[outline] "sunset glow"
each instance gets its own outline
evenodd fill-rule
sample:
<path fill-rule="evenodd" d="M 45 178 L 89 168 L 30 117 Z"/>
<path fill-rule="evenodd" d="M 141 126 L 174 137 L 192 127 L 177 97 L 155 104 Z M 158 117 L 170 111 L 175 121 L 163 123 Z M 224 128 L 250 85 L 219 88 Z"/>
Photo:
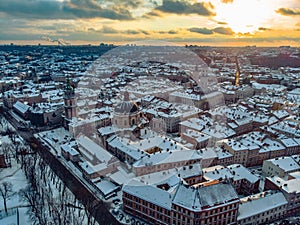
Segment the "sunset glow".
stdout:
<path fill-rule="evenodd" d="M 299 46 L 300 40 L 300 0 L 193 0 L 159 0 L 155 1 L 149 0 L 104 1 L 88 0 L 77 1 L 73 0 L 38 0 L 34 1 L 14 0 L 2 0 L 0 4 L 0 27 L 6 27 L 0 31 L 0 43 L 48 43 L 42 37 L 48 37 L 52 39 L 63 39 L 72 44 L 98 44 L 102 42 L 123 43 L 142 40 L 157 39 L 181 43 L 195 43 L 207 45 L 242 45 L 246 44 L 262 46 L 279 45 L 292 45 Z"/>
<path fill-rule="evenodd" d="M 250 0 L 242 0 L 238 1 L 234 1 L 233 3 L 224 4 L 220 4 L 216 6 L 217 19 L 224 22 L 228 23 L 228 26 L 231 27 L 234 32 L 239 33 L 253 33 L 261 27 L 265 26 L 266 22 L 273 16 L 275 7 L 271 3 L 267 1 L 254 0 L 248 1 Z M 257 6 L 260 5 L 260 7 Z"/>

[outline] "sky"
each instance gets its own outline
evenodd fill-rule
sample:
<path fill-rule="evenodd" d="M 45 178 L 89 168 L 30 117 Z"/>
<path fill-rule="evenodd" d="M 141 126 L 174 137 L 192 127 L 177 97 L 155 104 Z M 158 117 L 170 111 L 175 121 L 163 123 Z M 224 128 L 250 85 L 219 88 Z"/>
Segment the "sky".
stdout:
<path fill-rule="evenodd" d="M 181 44 L 193 44 L 213 46 L 243 46 L 247 45 L 266 46 L 279 46 L 283 45 L 300 46 L 300 0 L 164 0 L 0 0 L 0 44 L 14 43 L 19 44 L 57 44 L 57 40 L 73 45 L 80 44 L 95 44 L 106 43 L 123 44 L 146 40 L 161 40 Z"/>

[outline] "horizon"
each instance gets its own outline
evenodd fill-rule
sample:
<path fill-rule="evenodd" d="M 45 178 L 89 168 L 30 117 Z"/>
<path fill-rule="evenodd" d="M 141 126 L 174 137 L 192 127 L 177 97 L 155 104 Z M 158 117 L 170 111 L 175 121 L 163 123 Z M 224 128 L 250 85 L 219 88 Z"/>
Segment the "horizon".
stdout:
<path fill-rule="evenodd" d="M 27 42 L 19 41 L 15 42 L 11 41 L 0 41 L 0 46 L 29 46 L 36 47 L 34 46 L 55 47 L 100 47 L 101 44 L 108 45 L 112 45 L 116 47 L 130 45 L 134 46 L 132 45 L 137 42 L 133 42 L 123 43 L 113 42 L 102 42 L 100 43 L 96 42 L 88 43 L 90 42 L 77 43 L 75 44 L 61 45 L 54 43 L 49 43 L 34 41 Z M 217 45 L 210 45 L 206 43 L 198 43 L 194 42 L 190 43 L 178 43 L 168 42 L 166 42 L 171 44 L 169 45 L 148 45 L 151 46 L 168 46 L 189 47 L 200 47 L 221 48 L 300 48 L 300 43 L 297 45 L 257 45 L 253 44 L 253 45 L 242 44 L 238 45 L 234 44 L 230 45 L 221 45 L 223 44 Z M 134 45 L 137 46 L 144 46 L 142 45 Z"/>

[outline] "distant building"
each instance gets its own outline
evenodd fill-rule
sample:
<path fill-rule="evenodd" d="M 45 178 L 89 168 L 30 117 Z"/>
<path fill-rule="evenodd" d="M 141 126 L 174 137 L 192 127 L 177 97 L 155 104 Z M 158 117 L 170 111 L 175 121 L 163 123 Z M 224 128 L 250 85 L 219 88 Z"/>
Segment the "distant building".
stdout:
<path fill-rule="evenodd" d="M 4 154 L 1 154 L 0 152 L 0 168 L 6 168 L 7 166 L 7 165 Z"/>
<path fill-rule="evenodd" d="M 225 148 L 221 146 L 216 148 L 215 149 L 217 156 L 216 161 L 216 165 L 220 165 L 227 166 L 233 164 L 234 159 L 233 155 L 224 149 Z"/>
<path fill-rule="evenodd" d="M 19 101 L 17 101 L 13 106 L 13 110 L 24 119 L 28 119 L 29 118 L 30 110 L 30 106 Z"/>
<path fill-rule="evenodd" d="M 121 161 L 124 162 L 128 162 L 126 163 L 132 164 L 140 159 L 141 159 L 142 156 L 147 156 L 145 155 L 147 154 L 133 146 L 129 145 L 120 138 L 115 135 L 114 135 L 107 139 L 107 150 L 109 151 Z"/>
<path fill-rule="evenodd" d="M 274 192 L 268 191 L 270 192 L 263 192 L 259 194 L 249 196 L 242 198 L 239 207 L 239 211 L 237 220 L 239 225 L 243 225 L 247 224 L 248 225 L 267 224 L 273 221 L 277 220 L 286 216 L 287 205 L 288 203 L 284 195 L 280 192 Z"/>
<path fill-rule="evenodd" d="M 246 166 L 247 164 L 249 152 L 250 151 L 248 147 L 249 146 L 245 146 L 239 142 L 236 141 L 232 139 L 227 140 L 229 141 L 224 142 L 224 148 L 232 154 L 233 154 L 234 158 L 234 163 L 240 163 Z M 258 152 L 258 149 L 254 149 L 251 151 L 255 151 L 257 155 Z"/>
<path fill-rule="evenodd" d="M 300 142 L 297 140 L 300 140 L 300 138 L 295 139 L 291 138 L 286 138 L 284 139 L 280 139 L 280 141 L 286 149 L 286 155 L 289 155 L 300 154 Z"/>
<path fill-rule="evenodd" d="M 72 120 L 69 124 L 69 131 L 72 137 L 76 137 L 81 134 L 89 135 L 91 136 L 96 132 L 99 127 L 105 127 L 111 125 L 111 118 L 109 114 L 92 114 L 90 117 L 82 119 L 82 118 L 79 120 Z"/>
<path fill-rule="evenodd" d="M 293 215 L 300 212 L 300 188 L 299 190 L 300 184 L 300 172 L 293 172 L 295 173 L 290 173 L 288 178 L 286 179 L 281 178 L 277 176 L 267 177 L 266 177 L 265 181 L 264 190 L 280 190 L 284 195 L 287 200 L 288 204 L 287 206 L 286 215 Z"/>
<path fill-rule="evenodd" d="M 261 132 L 251 132 L 246 135 L 240 136 L 236 138 L 231 139 L 222 141 L 223 148 L 230 152 L 234 157 L 234 163 L 240 163 L 247 167 L 252 166 L 262 165 L 264 161 L 272 158 L 284 156 L 286 153 L 286 148 L 276 139 L 272 139 L 268 137 L 265 133 Z"/>
<path fill-rule="evenodd" d="M 188 166 L 196 163 L 201 162 L 202 158 L 200 152 L 192 150 L 178 150 L 174 151 L 170 151 L 158 152 L 150 155 L 142 154 L 140 159 L 133 164 L 133 170 L 136 175 L 140 176 L 142 175 L 151 173 L 165 170 L 177 167 Z"/>
<path fill-rule="evenodd" d="M 189 143 L 191 143 L 192 144 L 194 149 L 199 149 L 203 148 L 207 146 L 210 138 L 210 136 L 200 132 L 188 129 L 188 130 L 185 131 L 187 132 L 181 133 L 181 138 Z"/>
<path fill-rule="evenodd" d="M 62 116 L 64 109 L 64 104 L 65 103 L 62 102 L 58 103 L 41 103 L 33 104 L 33 105 L 30 109 L 30 111 L 29 118 L 32 125 L 39 126 L 51 125 L 62 124 Z"/>
<path fill-rule="evenodd" d="M 203 95 L 189 94 L 181 92 L 173 92 L 173 93 L 169 95 L 169 101 L 171 102 L 189 105 L 192 105 L 200 109 L 205 110 L 215 107 L 219 105 L 223 105 L 224 103 L 224 98 L 222 93 L 217 91 L 215 91 Z"/>
<path fill-rule="evenodd" d="M 259 192 L 259 185 L 260 179 L 255 175 L 251 173 L 248 169 L 243 166 L 239 164 L 235 164 L 225 167 L 221 166 L 217 166 L 205 168 L 203 170 L 203 176 L 204 180 L 208 181 L 219 180 L 230 180 L 236 191 L 239 194 L 247 195 L 257 193 Z"/>
<path fill-rule="evenodd" d="M 79 162 L 80 160 L 80 154 L 74 147 L 67 144 L 63 144 L 62 146 L 61 144 L 61 152 L 63 157 L 67 160 L 69 160 L 73 162 Z"/>
<path fill-rule="evenodd" d="M 277 176 L 281 178 L 285 178 L 289 176 L 289 173 L 300 171 L 300 167 L 298 163 L 291 157 L 287 157 L 289 156 L 285 157 L 278 157 L 273 159 L 265 160 L 263 163 L 262 172 L 267 176 Z"/>
<path fill-rule="evenodd" d="M 81 136 L 77 138 L 78 146 L 78 150 L 83 158 L 79 164 L 83 173 L 83 176 L 88 179 L 92 179 L 106 175 L 117 171 L 117 167 L 120 165 L 120 161 L 116 157 L 112 155 L 99 145 L 89 138 L 85 136 Z M 77 153 L 72 148 L 69 152 L 69 157 L 76 157 Z M 74 159 L 77 160 L 77 158 Z"/>

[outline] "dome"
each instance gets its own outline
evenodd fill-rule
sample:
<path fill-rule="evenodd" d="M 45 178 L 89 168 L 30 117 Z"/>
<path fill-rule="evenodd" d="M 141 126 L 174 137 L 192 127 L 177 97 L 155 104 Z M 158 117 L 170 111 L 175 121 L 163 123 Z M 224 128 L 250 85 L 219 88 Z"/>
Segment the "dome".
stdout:
<path fill-rule="evenodd" d="M 126 101 L 122 102 L 115 107 L 115 112 L 117 113 L 121 113 L 126 114 L 130 113 L 130 114 L 138 112 L 138 105 L 137 107 L 136 103 L 129 101 Z"/>

